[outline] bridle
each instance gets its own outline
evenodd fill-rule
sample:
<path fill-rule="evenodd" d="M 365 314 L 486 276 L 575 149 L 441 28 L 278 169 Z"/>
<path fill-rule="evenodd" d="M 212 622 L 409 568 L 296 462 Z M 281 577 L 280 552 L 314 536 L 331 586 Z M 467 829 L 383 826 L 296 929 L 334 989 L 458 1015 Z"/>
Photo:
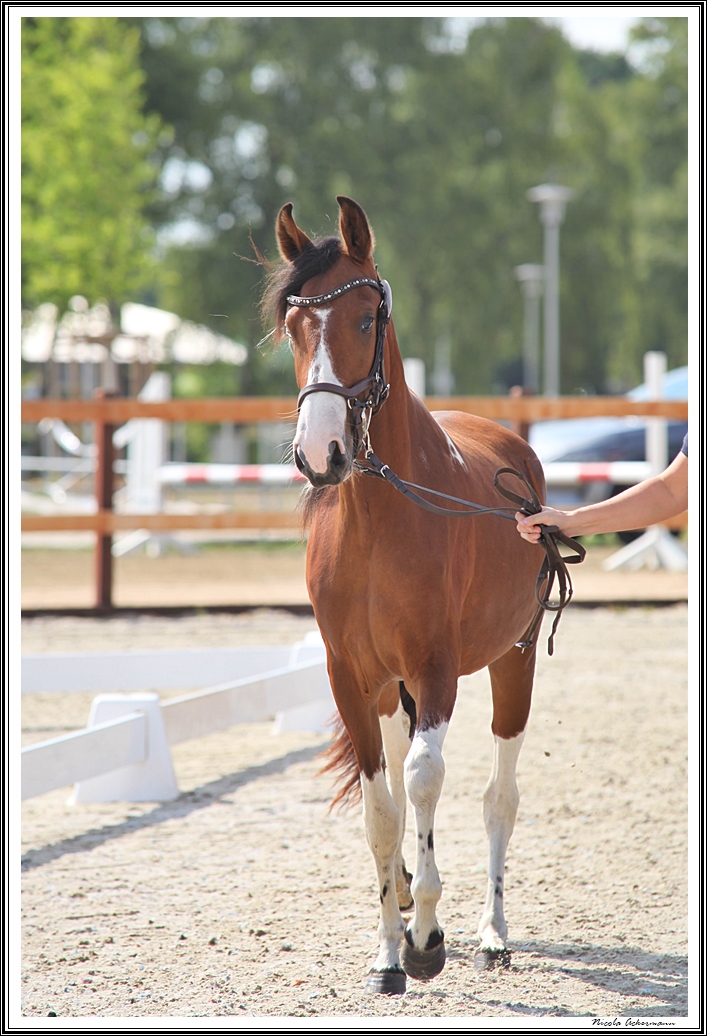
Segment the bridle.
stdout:
<path fill-rule="evenodd" d="M 367 377 L 350 387 L 324 382 L 313 382 L 304 386 L 298 396 L 297 408 L 299 412 L 306 397 L 316 392 L 334 393 L 345 398 L 352 417 L 355 440 L 355 455 L 357 455 L 362 440 L 367 440 L 370 419 L 381 407 L 388 397 L 390 386 L 385 380 L 384 361 L 385 336 L 392 309 L 392 293 L 388 281 L 364 277 L 354 279 L 326 293 L 311 297 L 289 295 L 286 300 L 289 305 L 301 307 L 314 307 L 323 305 L 358 287 L 369 286 L 378 291 L 381 297 L 376 316 L 376 339 L 373 363 Z M 363 392 L 367 393 L 363 399 L 358 398 Z"/>
<path fill-rule="evenodd" d="M 384 480 L 417 505 L 433 513 L 448 517 L 467 517 L 486 513 L 514 521 L 516 509 L 528 516 L 537 513 L 543 508 L 534 489 L 523 474 L 511 468 L 499 468 L 494 478 L 494 485 L 501 494 L 513 502 L 513 507 L 488 508 L 399 478 L 373 451 L 369 435 L 370 419 L 381 407 L 388 397 L 390 386 L 385 380 L 384 363 L 384 348 L 386 332 L 392 309 L 392 293 L 388 281 L 369 278 L 357 278 L 321 295 L 311 297 L 287 296 L 287 304 L 302 307 L 320 306 L 358 287 L 371 286 L 382 296 L 377 312 L 376 344 L 373 364 L 367 377 L 350 387 L 332 383 L 318 382 L 305 385 L 298 395 L 298 412 L 306 397 L 315 392 L 330 392 L 344 397 L 351 413 L 354 430 L 354 459 L 364 443 L 366 466 L 354 460 L 355 468 L 362 474 Z M 532 646 L 544 611 L 555 612 L 555 617 L 548 643 L 548 653 L 552 656 L 554 637 L 562 612 L 572 597 L 572 585 L 566 565 L 584 561 L 586 550 L 580 543 L 564 534 L 555 526 L 541 526 L 540 543 L 546 553 L 536 583 L 536 595 L 539 607 L 524 637 L 516 646 L 523 650 Z M 503 474 L 509 474 L 519 479 L 528 491 L 529 498 L 519 496 L 500 484 L 499 476 Z M 451 509 L 434 504 L 420 496 L 419 491 L 463 506 L 466 510 Z M 552 602 L 550 598 L 556 576 L 558 582 L 559 602 Z M 576 552 L 571 556 L 560 555 L 558 541 Z M 357 397 L 364 392 L 365 396 L 362 400 Z"/>

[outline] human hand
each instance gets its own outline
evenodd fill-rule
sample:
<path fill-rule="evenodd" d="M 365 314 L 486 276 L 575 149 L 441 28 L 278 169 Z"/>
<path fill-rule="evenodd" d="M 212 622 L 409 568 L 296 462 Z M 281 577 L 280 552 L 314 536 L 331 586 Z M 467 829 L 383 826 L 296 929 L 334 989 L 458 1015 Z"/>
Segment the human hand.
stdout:
<path fill-rule="evenodd" d="M 531 543 L 536 543 L 540 540 L 541 526 L 556 526 L 562 530 L 568 516 L 565 512 L 558 511 L 552 508 L 545 507 L 539 512 L 528 516 L 516 511 L 517 529 L 522 538 Z"/>

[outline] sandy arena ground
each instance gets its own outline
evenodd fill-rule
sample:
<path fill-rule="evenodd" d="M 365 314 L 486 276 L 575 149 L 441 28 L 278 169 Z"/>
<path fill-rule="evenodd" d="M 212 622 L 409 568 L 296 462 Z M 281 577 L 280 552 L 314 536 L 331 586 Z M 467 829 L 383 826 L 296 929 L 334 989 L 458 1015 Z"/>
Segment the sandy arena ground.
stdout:
<path fill-rule="evenodd" d="M 410 981 L 404 997 L 363 997 L 364 978 L 375 956 L 378 894 L 359 812 L 328 816 L 329 780 L 316 776 L 326 737 L 308 732 L 273 736 L 270 723 L 245 726 L 174 746 L 174 762 L 182 794 L 174 803 L 67 805 L 67 788 L 26 802 L 23 811 L 23 1009 L 25 1016 L 235 1018 L 335 1018 L 343 1016 L 526 1019 L 613 1016 L 679 1019 L 687 1014 L 686 606 L 567 611 L 560 625 L 554 658 L 540 651 L 534 706 L 519 766 L 520 809 L 508 856 L 506 904 L 512 960 L 510 968 L 481 973 L 474 968 L 475 932 L 485 893 L 486 843 L 480 801 L 491 765 L 490 698 L 486 673 L 463 679 L 445 747 L 447 775 L 437 815 L 435 842 L 444 890 L 438 913 L 447 938 L 448 962 L 442 974 L 427 985 Z M 296 642 L 313 621 L 263 611 L 241 616 L 205 615 L 176 619 L 34 619 L 23 622 L 23 651 L 110 650 Z M 23 704 L 24 739 L 40 740 L 85 722 L 90 695 L 27 696 Z M 408 819 L 406 858 L 413 860 L 411 826 Z"/>

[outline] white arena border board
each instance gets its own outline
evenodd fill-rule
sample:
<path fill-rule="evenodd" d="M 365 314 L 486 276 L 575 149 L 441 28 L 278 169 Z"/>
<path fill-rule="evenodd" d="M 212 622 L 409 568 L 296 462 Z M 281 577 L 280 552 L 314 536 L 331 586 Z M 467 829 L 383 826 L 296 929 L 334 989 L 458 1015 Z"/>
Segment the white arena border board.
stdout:
<path fill-rule="evenodd" d="M 113 690 L 116 683 L 122 688 L 188 686 L 187 672 L 178 663 L 186 655 L 203 677 L 221 664 L 249 670 L 246 676 L 161 702 L 155 693 L 99 694 L 93 701 L 87 729 L 28 746 L 22 750 L 22 799 L 33 797 L 74 783 L 73 802 L 130 801 L 169 801 L 179 794 L 169 746 L 238 724 L 276 719 L 274 733 L 290 730 L 321 730 L 335 709 L 325 666 L 323 643 L 316 632 L 292 648 L 224 649 L 208 650 L 65 656 L 51 655 L 26 657 L 27 693 L 84 689 L 93 671 L 93 690 Z M 264 656 L 271 662 L 285 653 L 289 656 L 285 665 L 263 671 Z M 162 662 L 160 682 L 154 680 Z M 139 659 L 147 663 L 141 674 Z"/>

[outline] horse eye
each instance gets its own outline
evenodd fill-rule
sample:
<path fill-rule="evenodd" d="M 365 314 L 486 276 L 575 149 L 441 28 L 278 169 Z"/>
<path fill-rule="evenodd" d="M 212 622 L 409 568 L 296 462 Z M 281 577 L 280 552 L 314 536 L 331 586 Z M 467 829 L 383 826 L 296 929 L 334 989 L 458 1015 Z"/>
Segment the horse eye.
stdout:
<path fill-rule="evenodd" d="M 363 319 L 361 326 L 361 331 L 364 333 L 369 333 L 373 326 L 374 320 L 373 316 L 368 316 Z"/>

